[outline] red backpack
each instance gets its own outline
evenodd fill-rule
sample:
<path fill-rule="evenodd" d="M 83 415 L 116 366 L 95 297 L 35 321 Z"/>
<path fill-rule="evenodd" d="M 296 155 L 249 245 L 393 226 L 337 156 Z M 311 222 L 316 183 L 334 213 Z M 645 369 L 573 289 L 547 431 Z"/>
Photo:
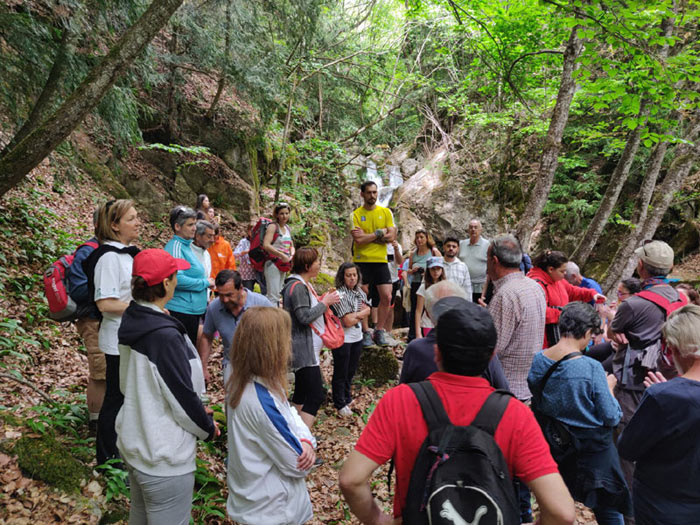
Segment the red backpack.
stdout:
<path fill-rule="evenodd" d="M 266 217 L 261 217 L 257 222 L 251 231 L 250 238 L 250 246 L 248 254 L 252 268 L 259 272 L 263 272 L 266 261 L 271 260 L 281 272 L 288 272 L 292 266 L 291 262 L 285 263 L 281 262 L 278 258 L 270 256 L 270 254 L 263 249 L 263 242 L 268 226 L 274 222 Z M 276 229 L 273 237 L 272 244 L 276 241 L 279 236 L 279 230 Z"/>
<path fill-rule="evenodd" d="M 60 322 L 68 322 L 73 321 L 76 317 L 77 305 L 69 295 L 66 283 L 68 270 L 73 262 L 77 250 L 84 246 L 89 246 L 97 250 L 98 244 L 94 242 L 87 242 L 78 246 L 73 254 L 63 256 L 49 266 L 45 272 L 43 277 L 44 285 L 44 290 L 49 306 L 49 317 L 54 320 Z"/>
<path fill-rule="evenodd" d="M 320 334 L 316 327 L 312 324 L 309 325 L 312 329 L 321 339 L 326 347 L 332 350 L 339 348 L 344 344 L 344 339 L 345 335 L 342 323 L 338 317 L 334 314 L 330 308 L 327 308 L 323 315 L 326 329 L 324 333 Z M 312 286 L 307 286 L 307 288 L 316 298 L 320 303 L 320 298 L 316 293 Z M 302 281 L 296 280 L 291 286 L 288 293 L 290 297 L 296 285 Z"/>
<path fill-rule="evenodd" d="M 671 302 L 664 297 L 650 290 L 645 290 L 636 293 L 636 296 L 640 297 L 653 303 L 662 309 L 665 313 L 667 318 L 674 311 L 682 307 L 687 305 L 689 301 L 686 295 L 682 293 L 678 292 L 679 300 L 677 301 Z"/>

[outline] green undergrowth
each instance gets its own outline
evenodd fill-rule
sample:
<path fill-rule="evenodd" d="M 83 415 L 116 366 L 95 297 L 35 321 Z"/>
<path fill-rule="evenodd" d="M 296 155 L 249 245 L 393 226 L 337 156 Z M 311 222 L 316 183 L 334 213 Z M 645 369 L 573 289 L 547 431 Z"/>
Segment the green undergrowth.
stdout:
<path fill-rule="evenodd" d="M 44 434 L 37 437 L 22 437 L 15 444 L 11 451 L 17 456 L 20 468 L 33 478 L 38 479 L 67 492 L 78 492 L 84 480 L 88 479 L 90 475 L 90 469 L 72 455 L 66 446 L 49 434 Z"/>

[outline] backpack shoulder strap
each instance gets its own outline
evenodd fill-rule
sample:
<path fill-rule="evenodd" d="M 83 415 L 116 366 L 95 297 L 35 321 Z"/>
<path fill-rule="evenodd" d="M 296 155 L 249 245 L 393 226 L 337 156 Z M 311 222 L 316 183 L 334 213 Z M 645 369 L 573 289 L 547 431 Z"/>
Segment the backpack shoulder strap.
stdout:
<path fill-rule="evenodd" d="M 678 293 L 679 300 L 672 302 L 666 298 L 650 289 L 635 293 L 635 295 L 640 297 L 653 303 L 662 309 L 665 313 L 667 318 L 673 311 L 688 304 L 688 297 L 681 293 Z"/>
<path fill-rule="evenodd" d="M 494 390 L 488 397 L 472 422 L 470 426 L 475 426 L 487 432 L 493 436 L 500 421 L 512 397 L 514 397 L 512 393 L 504 390 Z"/>
<path fill-rule="evenodd" d="M 418 383 L 412 383 L 408 384 L 414 393 L 420 405 L 425 420 L 428 426 L 429 432 L 446 426 L 452 424 L 438 395 L 430 382 L 426 380 Z"/>
<path fill-rule="evenodd" d="M 658 306 L 666 312 L 667 316 L 671 310 L 671 302 L 664 297 L 650 290 L 642 290 L 644 291 L 637 292 L 636 296 L 640 297 Z"/>

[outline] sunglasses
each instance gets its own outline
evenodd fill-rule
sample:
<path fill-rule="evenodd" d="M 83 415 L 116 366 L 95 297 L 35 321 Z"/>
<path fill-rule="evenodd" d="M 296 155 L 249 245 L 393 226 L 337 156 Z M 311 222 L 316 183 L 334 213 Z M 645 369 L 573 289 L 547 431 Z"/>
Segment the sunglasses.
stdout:
<path fill-rule="evenodd" d="M 648 255 L 646 251 L 646 245 L 654 241 L 651 239 L 647 239 L 643 241 L 642 246 L 644 254 L 644 255 L 648 257 Z"/>

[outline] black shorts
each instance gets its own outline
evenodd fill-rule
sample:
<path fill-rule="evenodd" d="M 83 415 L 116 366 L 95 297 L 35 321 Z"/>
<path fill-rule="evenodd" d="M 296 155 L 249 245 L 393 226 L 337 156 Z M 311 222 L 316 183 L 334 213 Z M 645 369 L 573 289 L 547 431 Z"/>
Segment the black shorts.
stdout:
<path fill-rule="evenodd" d="M 379 302 L 379 297 L 377 287 L 379 285 L 392 283 L 390 270 L 389 269 L 388 263 L 366 263 L 358 262 L 357 265 L 362 276 L 362 283 L 369 286 L 368 294 L 368 298 L 372 302 L 372 306 L 378 306 Z"/>

